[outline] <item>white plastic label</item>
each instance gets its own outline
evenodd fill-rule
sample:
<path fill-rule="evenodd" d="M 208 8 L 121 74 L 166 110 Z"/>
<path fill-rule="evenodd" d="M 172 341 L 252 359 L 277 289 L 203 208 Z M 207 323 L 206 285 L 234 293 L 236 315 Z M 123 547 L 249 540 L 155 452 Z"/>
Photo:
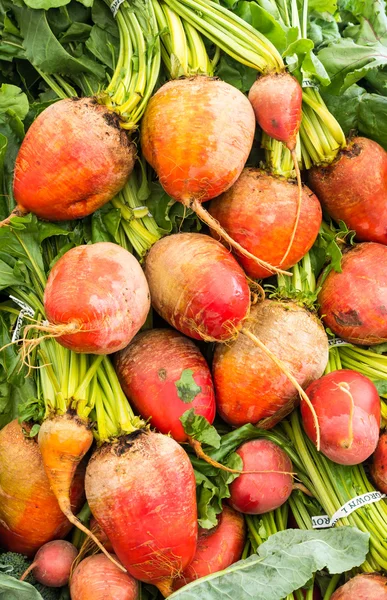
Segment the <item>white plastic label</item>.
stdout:
<path fill-rule="evenodd" d="M 352 345 L 350 343 L 345 341 L 340 338 L 333 338 L 328 340 L 329 347 L 344 346 Z"/>
<path fill-rule="evenodd" d="M 330 528 L 334 526 L 339 519 L 347 516 L 358 509 L 366 505 L 377 502 L 386 497 L 386 495 L 377 491 L 373 491 L 353 498 L 336 511 L 331 519 L 326 515 L 316 516 L 312 517 L 312 525 L 314 529 Z"/>
<path fill-rule="evenodd" d="M 113 15 L 113 17 L 116 17 L 118 11 L 121 4 L 126 0 L 113 0 L 112 4 L 110 6 L 111 11 Z"/>
<path fill-rule="evenodd" d="M 11 295 L 9 296 L 21 309 L 21 310 L 18 316 L 15 327 L 12 337 L 12 342 L 19 340 L 20 331 L 22 326 L 22 322 L 25 315 L 33 317 L 35 313 L 34 309 L 24 302 L 15 297 Z"/>
<path fill-rule="evenodd" d="M 304 78 L 302 82 L 302 87 L 305 88 L 310 88 L 319 89 L 319 87 L 312 79 L 308 78 Z"/>

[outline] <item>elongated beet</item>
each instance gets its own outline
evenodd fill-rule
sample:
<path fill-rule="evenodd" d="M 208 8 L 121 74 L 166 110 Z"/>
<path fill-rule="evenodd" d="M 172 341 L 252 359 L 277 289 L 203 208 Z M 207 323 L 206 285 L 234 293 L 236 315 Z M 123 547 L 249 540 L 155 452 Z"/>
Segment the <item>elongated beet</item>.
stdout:
<path fill-rule="evenodd" d="M 187 442 L 187 437 L 179 419 L 184 412 L 193 407 L 196 414 L 204 416 L 211 424 L 214 420 L 216 407 L 211 373 L 203 356 L 192 341 L 173 330 L 153 329 L 137 335 L 129 346 L 116 355 L 115 367 L 122 387 L 130 402 L 144 419 L 150 419 L 151 424 L 162 433 L 166 434 L 170 433 L 177 442 Z"/>
<path fill-rule="evenodd" d="M 348 144 L 346 148 L 342 150 L 335 162 L 326 167 L 314 167 L 309 173 L 309 184 L 316 193 L 324 208 L 331 217 L 337 221 L 342 220 L 347 224 L 348 228 L 354 230 L 359 241 L 371 241 L 387 244 L 387 152 L 377 143 L 369 139 L 361 137 L 355 137 Z"/>
<path fill-rule="evenodd" d="M 32 212 L 42 219 L 58 221 L 81 218 L 92 213 L 114 197 L 124 185 L 134 166 L 135 149 L 126 132 L 121 129 L 119 117 L 91 98 L 73 99 L 59 100 L 43 111 L 32 124 L 23 141 L 15 163 L 14 188 L 14 196 L 19 208 L 24 211 Z"/>
<path fill-rule="evenodd" d="M 387 249 L 384 245 L 370 242 L 359 244 L 345 253 L 342 259 L 342 273 L 331 271 L 323 283 L 318 298 L 320 313 L 325 324 L 338 336 L 345 340 L 357 344 L 372 345 L 387 341 Z"/>
<path fill-rule="evenodd" d="M 287 72 L 273 73 L 261 76 L 257 79 L 251 88 L 248 96 L 253 108 L 258 123 L 265 133 L 274 139 L 283 142 L 290 151 L 295 150 L 297 134 L 301 123 L 302 115 L 302 88 L 296 79 Z"/>
<path fill-rule="evenodd" d="M 293 384 L 273 361 L 245 335 L 241 335 L 234 341 L 227 344 L 217 344 L 212 369 L 216 394 L 217 411 L 224 420 L 234 426 L 240 426 L 247 423 L 258 423 L 267 428 L 272 427 L 292 410 L 298 403 L 298 394 Z M 312 313 L 292 302 L 284 302 L 272 300 L 265 300 L 251 308 L 250 315 L 245 327 L 261 340 L 289 370 L 304 389 L 313 381 L 322 375 L 328 360 L 328 339 L 320 321 Z"/>
<path fill-rule="evenodd" d="M 291 237 L 298 207 L 298 187 L 284 178 L 271 175 L 262 170 L 251 168 L 246 168 L 231 188 L 211 202 L 209 212 L 234 239 L 253 254 L 273 265 L 287 269 L 297 263 L 310 249 L 317 237 L 322 218 L 321 208 L 317 198 L 306 186 L 303 187 L 302 206 L 296 233 L 286 260 L 282 262 Z M 270 276 L 272 273 L 247 257 L 235 252 L 239 262 L 250 277 L 259 279 Z"/>
<path fill-rule="evenodd" d="M 371 468 L 371 473 L 376 487 L 383 493 L 387 493 L 387 433 L 383 433 L 380 437 L 374 454 L 372 463 Z"/>
<path fill-rule="evenodd" d="M 290 496 L 293 487 L 292 464 L 288 456 L 278 445 L 271 441 L 263 439 L 257 439 L 242 444 L 235 452 L 243 459 L 243 470 L 262 471 L 255 473 L 242 474 L 230 484 L 230 496 L 229 503 L 234 509 L 247 514 L 262 514 L 275 509 L 282 505 Z"/>
<path fill-rule="evenodd" d="M 70 530 L 72 526 L 60 509 L 56 498 L 50 487 L 43 465 L 42 457 L 36 439 L 24 436 L 22 426 L 15 419 L 0 431 L 0 546 L 10 551 L 32 556 L 45 543 L 51 540 L 65 537 Z M 72 510 L 76 512 L 82 506 L 84 495 L 83 483 L 84 479 L 84 466 L 80 464 L 73 481 L 70 498 Z"/>
<path fill-rule="evenodd" d="M 274 72 L 258 77 L 249 92 L 249 99 L 252 104 L 257 122 L 266 134 L 276 140 L 282 142 L 291 153 L 297 180 L 298 194 L 295 215 L 292 221 L 291 235 L 281 260 L 281 264 L 287 260 L 292 248 L 297 231 L 302 207 L 303 194 L 300 170 L 296 150 L 296 142 L 302 118 L 302 89 L 296 78 L 286 72 L 278 73 Z"/>
<path fill-rule="evenodd" d="M 321 452 L 333 461 L 340 464 L 349 465 L 359 464 L 366 460 L 374 451 L 378 442 L 381 414 L 380 399 L 375 385 L 366 377 L 355 371 L 344 369 L 327 374 L 315 381 L 307 388 L 306 392 L 316 411 L 319 420 L 321 436 Z M 316 444 L 316 438 L 312 416 L 309 408 L 301 399 L 301 411 L 304 428 L 309 438 Z"/>
<path fill-rule="evenodd" d="M 331 597 L 331 600 L 387 600 L 387 578 L 378 573 L 364 573 L 355 576 L 342 586 L 335 591 Z"/>
<path fill-rule="evenodd" d="M 70 584 L 71 600 L 138 600 L 139 592 L 139 587 L 138 582 L 127 573 L 123 573 L 110 561 L 103 554 L 98 554 L 87 557 L 78 564 L 74 571 Z"/>
<path fill-rule="evenodd" d="M 140 430 L 123 437 L 115 444 L 105 444 L 93 454 L 87 468 L 85 485 L 87 499 L 91 510 L 98 523 L 111 541 L 115 554 L 131 575 L 139 580 L 160 585 L 179 575 L 191 561 L 195 553 L 197 540 L 197 514 L 195 481 L 194 472 L 187 454 L 177 442 L 165 435 Z"/>
<path fill-rule="evenodd" d="M 183 333 L 195 339 L 216 340 L 220 341 L 232 338 L 241 326 L 249 311 L 250 293 L 243 271 L 229 251 L 217 241 L 205 235 L 192 233 L 182 233 L 165 237 L 154 244 L 145 260 L 145 272 L 151 292 L 153 306 L 166 321 Z"/>
<path fill-rule="evenodd" d="M 68 251 L 56 262 L 49 275 L 44 295 L 44 304 L 46 316 L 50 323 L 46 328 L 47 333 L 54 333 L 58 342 L 70 350 L 95 354 L 107 354 L 115 352 L 125 347 L 144 323 L 150 307 L 149 290 L 146 280 L 140 265 L 133 255 L 116 244 L 108 242 L 101 242 L 97 244 L 78 246 Z"/>
<path fill-rule="evenodd" d="M 192 561 L 183 572 L 181 576 L 174 581 L 173 589 L 176 590 L 199 578 L 215 573 L 224 569 L 241 559 L 245 541 L 245 529 L 244 518 L 240 513 L 225 505 L 222 512 L 219 516 L 217 526 L 209 530 L 199 528 L 197 549 L 194 557 Z"/>

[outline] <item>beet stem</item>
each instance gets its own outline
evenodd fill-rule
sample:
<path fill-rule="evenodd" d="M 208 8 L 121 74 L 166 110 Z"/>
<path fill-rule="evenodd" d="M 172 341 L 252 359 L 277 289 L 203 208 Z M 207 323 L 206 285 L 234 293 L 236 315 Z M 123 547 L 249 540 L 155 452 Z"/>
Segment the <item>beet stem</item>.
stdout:
<path fill-rule="evenodd" d="M 29 213 L 17 205 L 12 211 L 8 217 L 2 221 L 0 221 L 0 227 L 4 227 L 5 226 L 10 225 L 11 219 L 14 217 L 21 217 L 25 216 Z"/>

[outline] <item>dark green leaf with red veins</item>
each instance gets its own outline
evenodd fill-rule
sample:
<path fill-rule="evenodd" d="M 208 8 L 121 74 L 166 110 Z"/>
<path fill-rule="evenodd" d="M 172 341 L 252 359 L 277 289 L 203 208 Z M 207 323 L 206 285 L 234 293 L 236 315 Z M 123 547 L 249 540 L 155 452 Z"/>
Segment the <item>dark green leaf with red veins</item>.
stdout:
<path fill-rule="evenodd" d="M 305 531 L 290 529 L 274 534 L 259 547 L 259 553 L 238 562 L 224 570 L 197 580 L 169 597 L 174 600 L 224 600 L 224 598 L 238 598 L 238 600 L 281 600 L 289 594 L 305 585 L 316 571 L 327 568 L 330 573 L 340 573 L 361 565 L 364 561 L 369 548 L 369 534 L 352 527 L 341 527 L 334 529 L 319 531 Z"/>
<path fill-rule="evenodd" d="M 193 375 L 193 371 L 190 369 L 186 369 L 182 371 L 180 379 L 175 382 L 175 386 L 177 390 L 178 397 L 185 403 L 191 403 L 201 391 L 201 387 L 197 385 L 194 379 Z"/>
<path fill-rule="evenodd" d="M 219 448 L 221 438 L 216 430 L 203 416 L 195 414 L 194 409 L 189 409 L 179 418 L 186 434 L 201 443 L 206 444 L 214 448 Z"/>

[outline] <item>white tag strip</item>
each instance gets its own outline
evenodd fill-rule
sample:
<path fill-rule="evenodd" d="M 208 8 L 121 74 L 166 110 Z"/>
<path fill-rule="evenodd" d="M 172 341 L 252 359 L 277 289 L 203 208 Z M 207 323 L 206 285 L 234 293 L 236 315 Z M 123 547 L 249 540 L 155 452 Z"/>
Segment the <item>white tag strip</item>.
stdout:
<path fill-rule="evenodd" d="M 33 317 L 35 313 L 34 309 L 24 302 L 15 297 L 11 295 L 9 296 L 21 309 L 21 310 L 18 316 L 15 327 L 12 337 L 11 341 L 14 342 L 19 339 L 20 331 L 22 326 L 22 322 L 25 315 Z"/>
<path fill-rule="evenodd" d="M 312 527 L 315 529 L 329 528 L 334 526 L 339 519 L 347 516 L 358 509 L 366 505 L 377 502 L 386 497 L 386 494 L 383 494 L 377 491 L 373 491 L 353 498 L 335 512 L 331 519 L 326 515 L 316 516 L 312 517 Z"/>
<path fill-rule="evenodd" d="M 302 87 L 305 88 L 310 88 L 319 89 L 319 87 L 312 79 L 308 78 L 304 78 L 302 82 Z"/>
<path fill-rule="evenodd" d="M 126 0 L 113 0 L 112 4 L 110 6 L 111 11 L 113 15 L 113 17 L 116 17 L 118 11 L 121 4 Z"/>
<path fill-rule="evenodd" d="M 331 338 L 333 339 L 329 339 L 328 343 L 329 347 L 343 346 L 350 345 L 351 345 L 350 343 L 345 341 L 340 338 Z"/>

